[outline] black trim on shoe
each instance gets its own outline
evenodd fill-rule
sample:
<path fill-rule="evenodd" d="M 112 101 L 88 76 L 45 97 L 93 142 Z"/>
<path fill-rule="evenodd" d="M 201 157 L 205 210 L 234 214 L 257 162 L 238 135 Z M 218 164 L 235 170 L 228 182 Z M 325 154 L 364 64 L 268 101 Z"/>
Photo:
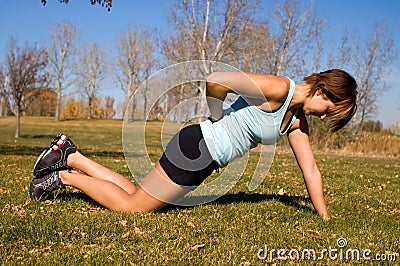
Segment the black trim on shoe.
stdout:
<path fill-rule="evenodd" d="M 67 165 L 67 157 L 72 153 L 77 152 L 77 147 L 68 137 L 62 134 L 58 134 L 53 140 L 49 148 L 44 150 L 38 158 L 35 164 L 33 173 L 35 177 L 39 178 L 44 176 L 54 171 L 61 170 L 68 170 L 73 169 Z M 58 145 L 57 144 L 62 137 L 65 136 L 62 144 Z M 52 148 L 57 145 L 56 149 Z"/>
<path fill-rule="evenodd" d="M 60 176 L 60 171 L 56 171 L 49 174 L 39 178 L 34 178 L 31 183 L 29 193 L 30 191 L 30 196 L 32 200 L 39 201 L 45 198 L 52 193 L 57 190 L 65 189 L 65 185 L 62 182 Z M 55 199 L 59 193 L 55 193 L 57 194 L 53 194 Z"/>

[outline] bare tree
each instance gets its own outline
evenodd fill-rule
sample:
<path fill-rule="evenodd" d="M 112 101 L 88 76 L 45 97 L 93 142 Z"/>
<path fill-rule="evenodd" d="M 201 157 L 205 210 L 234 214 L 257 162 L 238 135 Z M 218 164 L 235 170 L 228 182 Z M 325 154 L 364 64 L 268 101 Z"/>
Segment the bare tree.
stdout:
<path fill-rule="evenodd" d="M 269 66 L 269 73 L 277 75 L 283 75 L 299 76 L 310 71 L 309 69 L 303 69 L 307 66 L 312 66 L 312 64 L 307 64 L 307 59 L 312 59 L 310 51 L 316 50 L 318 44 L 318 40 L 322 37 L 323 22 L 317 15 L 313 8 L 313 2 L 311 2 L 302 11 L 301 2 L 297 0 L 285 0 L 282 4 L 279 0 L 271 11 L 272 20 L 270 24 L 270 32 L 274 39 L 273 45 L 273 49 L 266 51 L 265 57 Z"/>
<path fill-rule="evenodd" d="M 7 86 L 8 78 L 3 68 L 0 68 L 0 118 L 3 114 L 3 110 L 5 110 L 4 115 L 6 115 L 6 108 L 7 110 L 6 103 L 6 90 Z"/>
<path fill-rule="evenodd" d="M 75 26 L 68 21 L 64 20 L 59 24 L 51 29 L 50 46 L 48 50 L 49 62 L 49 69 L 52 76 L 52 82 L 56 91 L 57 95 L 55 118 L 55 121 L 59 121 L 60 117 L 61 108 L 62 92 L 70 86 L 69 79 L 72 73 L 72 58 L 76 52 L 75 45 L 77 39 L 76 34 L 77 30 Z"/>
<path fill-rule="evenodd" d="M 336 49 L 332 47 L 327 53 L 327 68 L 331 69 L 334 68 L 338 68 L 343 69 L 352 68 L 352 65 L 351 65 L 353 53 L 354 53 L 353 44 L 351 40 L 351 33 L 347 30 L 345 30 L 342 35 L 339 45 Z M 323 57 L 322 53 L 317 56 L 321 59 Z"/>
<path fill-rule="evenodd" d="M 234 48 L 236 43 L 243 38 L 253 16 L 259 5 L 260 0 L 225 0 L 221 1 L 211 0 L 193 0 L 189 1 L 183 0 L 176 0 L 171 9 L 169 20 L 174 29 L 175 39 L 181 39 L 184 46 L 180 49 L 181 52 L 175 54 L 183 58 L 173 58 L 175 62 L 180 61 L 198 59 L 203 60 L 203 68 L 201 70 L 205 76 L 213 71 L 213 61 L 219 62 L 223 62 L 229 59 L 228 57 L 235 54 Z M 205 85 L 199 82 L 194 82 L 192 88 L 202 96 L 198 108 L 201 117 L 205 115 Z M 170 59 L 174 54 L 170 54 L 166 57 Z M 185 53 L 185 49 L 192 54 Z"/>
<path fill-rule="evenodd" d="M 168 63 L 177 63 L 187 61 L 200 59 L 200 55 L 198 51 L 187 35 L 187 33 L 183 31 L 179 31 L 175 33 L 168 33 L 165 37 L 161 42 L 161 49 L 163 54 L 165 58 Z"/>
<path fill-rule="evenodd" d="M 196 50 L 197 59 L 223 62 L 234 47 L 235 42 L 243 37 L 253 16 L 259 5 L 259 0 L 226 0 L 222 1 L 204 0 L 197 0 L 187 1 L 177 0 L 171 10 L 170 22 L 174 28 L 176 33 L 184 33 L 183 37 L 187 38 L 187 43 Z M 211 72 L 210 66 L 205 66 L 205 71 Z"/>
<path fill-rule="evenodd" d="M 161 46 L 162 52 L 167 62 L 174 64 L 186 61 L 197 60 L 200 58 L 200 54 L 194 43 L 190 39 L 187 35 L 187 32 L 180 31 L 167 35 L 161 42 Z M 176 121 L 180 122 L 184 121 L 184 114 L 189 112 L 189 106 L 185 105 L 178 105 L 182 103 L 185 97 L 190 98 L 194 97 L 199 94 L 199 91 L 192 88 L 197 86 L 196 85 L 184 84 L 180 84 L 178 88 L 171 88 L 164 96 L 165 107 L 161 111 L 163 112 L 162 116 L 166 117 L 169 112 L 170 107 L 178 106 L 179 107 L 174 109 L 178 112 L 175 117 Z M 176 73 L 176 75 L 181 75 L 181 73 Z M 186 73 L 188 75 L 189 70 L 187 70 Z"/>
<path fill-rule="evenodd" d="M 142 52 L 144 60 L 143 63 L 143 77 L 145 81 L 142 92 L 143 96 L 144 103 L 143 108 L 143 120 L 147 120 L 148 97 L 149 89 L 147 79 L 148 79 L 152 71 L 157 64 L 157 62 L 155 58 L 154 39 L 152 34 L 148 31 L 145 31 L 141 34 L 143 34 L 144 41 L 142 45 Z"/>
<path fill-rule="evenodd" d="M 76 72 L 78 77 L 78 81 L 84 93 L 88 100 L 88 114 L 87 118 L 92 120 L 93 116 L 94 101 L 99 89 L 98 83 L 103 79 L 104 57 L 102 52 L 97 44 L 86 44 L 81 48 L 81 52 L 79 54 L 79 61 L 76 67 Z"/>
<path fill-rule="evenodd" d="M 229 63 L 239 68 L 243 71 L 248 72 L 263 73 L 268 72 L 270 67 L 266 58 L 266 54 L 272 54 L 273 44 L 274 39 L 270 32 L 269 26 L 267 22 L 261 22 L 251 21 L 248 25 L 248 29 L 244 33 L 242 39 L 235 42 L 234 47 L 230 52 L 228 59 Z"/>
<path fill-rule="evenodd" d="M 142 82 L 147 79 L 157 63 L 155 59 L 155 51 L 154 47 L 155 43 L 154 33 L 144 28 L 136 29 L 134 25 L 131 25 L 127 30 L 121 33 L 118 42 L 117 72 L 116 75 L 118 81 L 122 89 L 125 93 L 127 101 L 131 100 L 133 95 Z M 132 103 L 129 107 L 132 109 L 127 111 L 130 116 L 131 114 L 130 120 L 134 119 L 133 115 L 136 108 L 136 103 Z M 144 104 L 146 106 L 147 92 L 144 92 Z"/>
<path fill-rule="evenodd" d="M 116 113 L 114 108 L 115 98 L 110 96 L 106 96 L 105 100 L 105 104 L 104 113 L 105 118 L 112 118 L 114 117 Z"/>
<path fill-rule="evenodd" d="M 354 59 L 354 64 L 355 74 L 359 83 L 358 108 L 357 116 L 362 128 L 362 126 L 365 120 L 369 116 L 376 114 L 378 108 L 377 104 L 377 100 L 389 87 L 384 78 L 389 72 L 389 66 L 393 61 L 397 55 L 394 49 L 394 42 L 388 29 L 386 23 L 380 22 L 376 22 L 365 41 L 361 41 L 360 37 L 355 32 L 353 35 Z"/>
<path fill-rule="evenodd" d="M 15 138 L 20 137 L 20 118 L 26 107 L 31 102 L 39 95 L 40 88 L 46 85 L 47 77 L 45 70 L 47 63 L 47 57 L 45 51 L 26 46 L 21 50 L 18 45 L 15 39 L 11 38 L 8 44 L 6 59 L 6 67 L 9 80 L 6 92 L 9 107 L 16 117 L 16 125 Z"/>

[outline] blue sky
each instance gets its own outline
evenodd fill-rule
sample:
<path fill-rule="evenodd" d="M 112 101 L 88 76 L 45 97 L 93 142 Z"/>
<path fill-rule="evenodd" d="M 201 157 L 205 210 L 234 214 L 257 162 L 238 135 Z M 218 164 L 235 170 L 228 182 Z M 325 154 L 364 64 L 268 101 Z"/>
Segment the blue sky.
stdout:
<path fill-rule="evenodd" d="M 41 0 L 14 0 L 10 1 L 2 1 L 0 21 L 2 26 L 0 33 L 0 61 L 4 58 L 4 50 L 11 35 L 16 37 L 21 46 L 26 42 L 43 46 L 47 44 L 51 27 L 66 19 L 77 25 L 82 43 L 89 42 L 102 44 L 106 48 L 110 49 L 121 31 L 126 29 L 131 24 L 152 28 L 156 28 L 164 32 L 169 31 L 166 19 L 169 4 L 168 0 L 115 0 L 111 12 L 107 11 L 99 5 L 91 6 L 88 0 L 70 0 L 69 5 L 61 4 L 56 0 L 48 0 L 47 6 L 42 6 Z M 396 0 L 315 0 L 315 6 L 317 10 L 326 21 L 327 33 L 328 40 L 334 40 L 340 37 L 344 29 L 355 30 L 361 34 L 366 34 L 375 21 L 386 21 L 388 25 L 396 44 L 396 49 L 400 55 L 400 18 L 399 14 L 400 8 L 400 1 Z M 387 126 L 400 121 L 400 58 L 392 66 L 392 73 L 385 78 L 391 86 L 391 90 L 386 93 L 380 100 L 381 107 L 377 118 Z M 118 89 L 113 89 L 107 84 L 107 88 L 103 88 L 101 94 L 106 95 L 114 95 L 117 99 L 122 97 L 123 93 Z M 262 0 L 262 8 L 267 9 L 276 0 Z"/>

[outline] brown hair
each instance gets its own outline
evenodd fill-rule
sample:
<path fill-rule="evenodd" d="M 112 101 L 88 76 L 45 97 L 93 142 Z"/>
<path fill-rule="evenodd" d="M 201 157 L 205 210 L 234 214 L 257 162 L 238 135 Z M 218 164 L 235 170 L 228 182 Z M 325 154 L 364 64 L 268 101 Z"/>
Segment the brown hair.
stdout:
<path fill-rule="evenodd" d="M 328 115 L 330 122 L 330 127 L 332 132 L 338 131 L 348 123 L 354 115 L 357 109 L 357 83 L 355 79 L 345 71 L 338 69 L 332 69 L 322 72 L 313 74 L 304 78 L 305 83 L 311 86 L 310 96 L 314 95 L 318 89 L 321 89 L 324 94 L 334 103 L 335 107 L 330 109 Z"/>

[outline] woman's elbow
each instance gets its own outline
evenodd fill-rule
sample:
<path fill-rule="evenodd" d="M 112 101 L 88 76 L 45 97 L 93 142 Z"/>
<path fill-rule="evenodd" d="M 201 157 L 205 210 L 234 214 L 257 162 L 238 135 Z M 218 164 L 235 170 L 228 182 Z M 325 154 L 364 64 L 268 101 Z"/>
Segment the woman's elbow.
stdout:
<path fill-rule="evenodd" d="M 227 95 L 225 94 L 229 92 L 229 90 L 224 84 L 224 76 L 222 72 L 214 72 L 207 76 L 206 81 L 206 85 L 207 93 L 217 96 Z"/>
<path fill-rule="evenodd" d="M 317 178 L 321 178 L 321 174 L 319 170 L 319 169 L 315 163 L 306 167 L 305 166 L 303 170 L 302 168 L 303 176 L 306 178 L 312 179 Z"/>
<path fill-rule="evenodd" d="M 219 72 L 214 72 L 210 74 L 209 74 L 206 79 L 207 84 L 208 83 L 212 83 L 216 84 L 220 83 L 220 80 L 222 75 L 221 74 L 223 73 Z"/>

